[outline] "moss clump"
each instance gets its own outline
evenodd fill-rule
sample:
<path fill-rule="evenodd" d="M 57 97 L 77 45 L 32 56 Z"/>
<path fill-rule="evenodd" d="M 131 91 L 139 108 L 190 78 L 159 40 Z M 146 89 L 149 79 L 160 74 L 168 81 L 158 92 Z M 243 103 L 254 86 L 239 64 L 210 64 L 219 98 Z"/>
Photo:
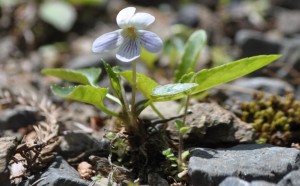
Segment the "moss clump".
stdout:
<path fill-rule="evenodd" d="M 286 93 L 285 97 L 274 96 L 266 96 L 262 93 L 256 93 L 253 98 L 252 102 L 246 102 L 242 103 L 241 108 L 242 112 L 241 117 L 242 120 L 248 123 L 251 123 L 255 130 L 256 134 L 257 143 L 269 143 L 274 145 L 283 146 L 289 146 L 293 143 L 300 143 L 300 101 L 295 100 L 294 96 L 290 93 Z"/>

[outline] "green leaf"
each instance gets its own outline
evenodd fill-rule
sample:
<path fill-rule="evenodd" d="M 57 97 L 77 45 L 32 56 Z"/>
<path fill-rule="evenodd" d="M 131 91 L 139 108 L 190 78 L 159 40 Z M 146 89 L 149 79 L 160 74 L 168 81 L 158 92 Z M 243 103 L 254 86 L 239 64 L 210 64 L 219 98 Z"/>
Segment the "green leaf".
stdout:
<path fill-rule="evenodd" d="M 153 89 L 159 85 L 154 81 L 154 80 L 147 76 L 143 74 L 139 73 L 137 73 L 136 82 L 136 87 L 139 91 L 143 93 L 146 98 L 150 98 L 152 93 Z M 132 85 L 132 71 L 125 71 L 123 72 L 118 73 L 123 77 Z"/>
<path fill-rule="evenodd" d="M 66 32 L 70 30 L 74 23 L 76 19 L 77 15 L 77 13 L 73 6 L 70 5 L 70 4 L 63 1 L 56 1 L 53 0 L 49 1 L 44 1 L 40 6 L 39 11 L 39 15 L 43 21 L 44 21 L 50 24 L 60 31 Z"/>
<path fill-rule="evenodd" d="M 169 148 L 165 150 L 161 153 L 165 156 L 169 156 L 168 155 L 172 154 L 171 149 Z"/>
<path fill-rule="evenodd" d="M 194 83 L 178 83 L 174 84 L 169 84 L 161 86 L 156 86 L 158 87 L 154 88 L 151 96 L 152 96 L 153 101 L 157 102 L 158 101 L 166 101 L 178 99 L 188 95 L 190 95 L 190 93 L 193 88 L 198 86 L 198 84 Z"/>
<path fill-rule="evenodd" d="M 73 86 L 63 87 L 56 85 L 52 85 L 51 88 L 52 92 L 57 96 L 67 99 L 78 101 L 94 105 L 106 113 L 110 115 L 116 116 L 116 114 L 106 108 L 103 103 L 103 100 L 108 92 L 108 88 L 94 87 L 95 86 L 85 85 Z"/>
<path fill-rule="evenodd" d="M 185 126 L 185 127 L 180 128 L 179 132 L 181 136 L 182 134 L 182 137 L 185 133 L 189 131 L 190 127 L 189 126 Z"/>
<path fill-rule="evenodd" d="M 183 126 L 184 128 L 184 123 L 180 120 L 175 120 L 175 125 L 177 129 L 178 130 L 180 130 Z"/>
<path fill-rule="evenodd" d="M 103 61 L 104 66 L 110 79 L 111 85 L 115 93 L 121 101 L 124 106 L 124 102 L 122 94 L 122 88 L 120 83 L 120 79 L 119 77 L 111 67 L 109 64 Z"/>
<path fill-rule="evenodd" d="M 91 85 L 96 86 L 97 81 L 101 73 L 101 69 L 99 68 L 94 68 L 82 69 L 74 70 L 68 69 L 59 68 L 55 69 L 44 69 L 42 70 L 42 74 L 49 75 L 51 75 L 62 79 L 67 81 L 79 83 L 86 85 Z"/>
<path fill-rule="evenodd" d="M 223 65 L 210 69 L 205 69 L 198 72 L 194 75 L 194 83 L 198 83 L 199 85 L 195 88 L 193 90 L 193 94 L 196 93 L 203 91 L 216 86 L 233 80 L 243 76 L 252 72 L 274 61 L 280 57 L 280 55 L 260 55 L 262 56 L 258 56 L 247 58 L 246 58 L 236 61 Z"/>
<path fill-rule="evenodd" d="M 200 30 L 193 33 L 188 40 L 186 45 L 184 51 L 182 58 L 178 66 L 175 76 L 175 82 L 178 82 L 183 75 L 190 72 L 193 72 L 195 68 L 196 63 L 199 57 L 201 51 L 206 43 L 207 38 L 206 33 L 205 31 L 201 30 Z"/>

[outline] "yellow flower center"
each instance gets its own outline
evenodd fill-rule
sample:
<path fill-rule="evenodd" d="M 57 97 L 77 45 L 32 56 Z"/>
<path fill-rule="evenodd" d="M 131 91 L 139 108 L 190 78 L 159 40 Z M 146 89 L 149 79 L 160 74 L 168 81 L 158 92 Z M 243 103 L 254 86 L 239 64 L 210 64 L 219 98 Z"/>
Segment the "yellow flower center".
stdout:
<path fill-rule="evenodd" d="M 136 29 L 133 27 L 130 27 L 126 28 L 127 33 L 130 38 L 135 38 L 136 36 Z"/>

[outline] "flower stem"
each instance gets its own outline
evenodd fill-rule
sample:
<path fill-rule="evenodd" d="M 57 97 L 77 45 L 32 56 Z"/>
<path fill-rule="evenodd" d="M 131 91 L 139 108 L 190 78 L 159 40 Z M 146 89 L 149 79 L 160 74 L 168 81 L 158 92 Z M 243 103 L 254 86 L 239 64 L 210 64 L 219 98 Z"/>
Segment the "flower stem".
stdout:
<path fill-rule="evenodd" d="M 136 120 L 136 110 L 135 106 L 136 94 L 136 83 L 137 85 L 136 78 L 136 61 L 135 59 L 132 63 L 132 91 L 131 106 L 131 113 L 133 120 L 132 122 L 134 122 L 133 126 L 134 124 L 135 126 Z"/>

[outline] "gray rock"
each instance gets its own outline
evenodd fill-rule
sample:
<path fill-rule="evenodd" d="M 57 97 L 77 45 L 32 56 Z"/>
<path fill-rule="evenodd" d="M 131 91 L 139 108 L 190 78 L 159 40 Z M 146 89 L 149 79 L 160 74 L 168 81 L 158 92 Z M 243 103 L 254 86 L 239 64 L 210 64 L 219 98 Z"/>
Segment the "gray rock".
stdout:
<path fill-rule="evenodd" d="M 260 180 L 258 181 L 252 181 L 250 184 L 250 186 L 276 186 L 276 184 L 265 181 Z"/>
<path fill-rule="evenodd" d="M 249 143 L 253 142 L 254 138 L 254 133 L 252 127 L 248 124 L 242 121 L 238 118 L 231 112 L 226 110 L 220 106 L 214 103 L 201 103 L 193 105 L 189 108 L 191 111 L 193 113 L 187 116 L 186 123 L 190 126 L 190 130 L 188 132 L 184 137 L 186 142 L 191 143 L 203 144 L 238 143 Z"/>
<path fill-rule="evenodd" d="M 278 182 L 277 186 L 299 186 L 300 184 L 300 170 L 295 170 L 297 171 L 293 171 L 288 174 L 279 182 Z"/>
<path fill-rule="evenodd" d="M 300 32 L 300 23 L 298 18 L 300 15 L 300 11 L 298 10 L 290 10 L 282 9 L 284 10 L 276 11 L 278 15 L 277 16 L 277 23 L 279 31 L 287 35 L 292 35 Z"/>
<path fill-rule="evenodd" d="M 268 182 L 260 180 L 258 181 L 253 181 L 250 183 L 237 177 L 227 177 L 226 179 L 219 184 L 219 186 L 275 186 L 275 184 L 273 183 Z"/>
<path fill-rule="evenodd" d="M 281 43 L 280 42 L 269 39 L 264 35 L 256 31 L 248 30 L 240 30 L 236 35 L 235 41 L 240 48 L 241 48 L 241 53 L 240 58 L 249 57 L 251 57 L 257 55 L 275 54 L 279 53 L 282 47 Z"/>
<path fill-rule="evenodd" d="M 81 179 L 79 173 L 65 161 L 62 157 L 58 156 L 54 161 L 44 172 L 39 175 L 37 174 L 25 181 L 20 184 L 24 186 L 28 186 L 36 182 L 35 186 L 46 186 L 44 185 L 51 186 L 88 186 L 92 183 L 91 182 Z"/>
<path fill-rule="evenodd" d="M 287 92 L 285 91 L 294 92 L 294 88 L 288 83 L 284 81 L 278 79 L 263 77 L 257 77 L 255 78 L 244 78 L 237 80 L 232 83 L 233 86 L 243 90 L 245 91 L 234 91 L 230 90 L 226 91 L 226 94 L 228 98 L 226 102 L 228 103 L 236 101 L 251 101 L 253 98 L 253 94 L 251 94 L 251 90 L 257 90 L 265 92 L 282 96 Z M 248 93 L 243 93 L 246 92 Z"/>
<path fill-rule="evenodd" d="M 254 144 L 250 145 L 238 145 L 234 147 L 226 149 L 217 149 L 217 150 L 205 148 L 199 148 L 191 150 L 191 157 L 189 161 L 189 173 L 192 185 L 201 185 L 212 186 L 217 185 L 223 181 L 226 177 L 233 176 L 243 179 L 249 182 L 251 181 L 262 180 L 270 182 L 277 182 L 281 179 L 288 173 L 293 170 L 298 169 L 300 164 L 299 159 L 300 155 L 300 151 L 296 149 L 290 148 L 277 147 L 269 145 L 263 145 Z"/>
<path fill-rule="evenodd" d="M 150 185 L 165 186 L 169 186 L 168 182 L 164 179 L 158 174 L 156 173 L 149 173 L 148 176 L 148 184 Z"/>
<path fill-rule="evenodd" d="M 178 14 L 176 23 L 178 24 L 182 24 L 192 28 L 196 28 L 199 24 L 200 20 L 198 16 L 198 13 L 199 9 L 197 5 L 193 4 L 189 4 L 181 8 Z"/>
<path fill-rule="evenodd" d="M 11 185 L 9 177 L 10 177 L 9 172 L 7 167 L 15 149 L 17 145 L 17 141 L 15 137 L 4 137 L 0 138 L 0 150 L 1 148 L 0 155 L 0 181 L 1 185 L 6 186 L 7 186 Z"/>
<path fill-rule="evenodd" d="M 290 0 L 274 0 L 270 1 L 273 5 L 278 6 L 285 7 L 283 8 L 296 9 L 300 9 L 300 1 Z"/>
<path fill-rule="evenodd" d="M 226 179 L 219 184 L 219 186 L 250 186 L 249 182 L 248 182 L 236 177 L 227 177 Z"/>
<path fill-rule="evenodd" d="M 20 105 L 12 109 L 6 109 L 1 112 L 0 113 L 0 130 L 8 130 L 6 129 L 16 130 L 22 127 L 25 127 L 29 125 L 29 124 L 33 124 L 43 119 L 42 118 L 42 117 L 38 115 L 38 111 L 30 107 Z"/>
<path fill-rule="evenodd" d="M 60 151 L 60 154 L 64 157 L 68 158 L 72 158 L 76 157 L 84 152 L 86 153 L 86 157 L 87 157 L 92 154 L 90 153 L 96 152 L 100 154 L 107 155 L 109 150 L 109 145 L 110 145 L 109 141 L 103 138 L 103 139 L 99 141 L 95 139 L 87 134 L 83 133 L 77 133 L 69 132 L 71 133 L 66 133 L 63 137 L 59 147 Z M 77 142 L 81 141 L 80 142 L 80 143 Z"/>

